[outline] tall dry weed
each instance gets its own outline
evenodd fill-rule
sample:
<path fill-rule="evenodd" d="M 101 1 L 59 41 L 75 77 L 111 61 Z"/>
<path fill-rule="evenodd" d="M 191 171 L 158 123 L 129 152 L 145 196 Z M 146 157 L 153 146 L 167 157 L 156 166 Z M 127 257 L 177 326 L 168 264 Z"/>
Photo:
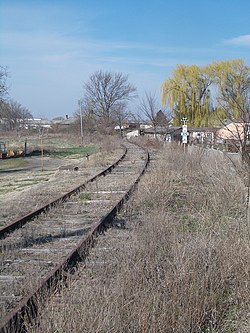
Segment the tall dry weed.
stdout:
<path fill-rule="evenodd" d="M 89 258 L 90 267 L 86 262 L 86 268 L 80 273 L 85 275 L 85 282 L 81 289 L 72 287 L 71 292 L 61 296 L 66 300 L 60 304 L 60 316 L 54 302 L 48 307 L 41 321 L 40 332 L 89 332 L 101 333 L 112 332 L 187 333 L 208 332 L 212 333 L 249 332 L 250 266 L 248 227 L 245 222 L 245 187 L 235 170 L 223 158 L 201 150 L 190 150 L 185 154 L 177 147 L 170 146 L 161 151 L 161 159 L 139 184 L 138 193 L 126 208 L 126 216 L 130 230 L 125 241 L 112 240 L 112 257 L 110 254 Z M 100 264 L 101 257 L 104 264 Z"/>

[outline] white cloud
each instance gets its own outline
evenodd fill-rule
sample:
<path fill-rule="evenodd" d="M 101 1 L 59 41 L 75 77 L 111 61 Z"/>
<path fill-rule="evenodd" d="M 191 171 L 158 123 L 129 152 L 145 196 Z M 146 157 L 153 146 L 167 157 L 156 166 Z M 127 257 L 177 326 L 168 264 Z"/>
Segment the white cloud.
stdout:
<path fill-rule="evenodd" d="M 250 46 L 250 34 L 246 35 L 243 35 L 236 37 L 226 40 L 225 41 L 226 45 L 227 44 L 239 46 Z"/>

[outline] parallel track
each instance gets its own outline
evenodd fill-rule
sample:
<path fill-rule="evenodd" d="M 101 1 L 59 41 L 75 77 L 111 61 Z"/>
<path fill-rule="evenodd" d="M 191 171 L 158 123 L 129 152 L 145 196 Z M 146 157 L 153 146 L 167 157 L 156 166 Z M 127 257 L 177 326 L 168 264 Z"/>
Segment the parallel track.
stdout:
<path fill-rule="evenodd" d="M 128 143 L 122 158 L 113 165 L 84 184 L 50 204 L 42 210 L 40 208 L 36 218 L 31 214 L 19 223 L 15 222 L 19 229 L 11 228 L 2 232 L 3 241 L 1 247 L 3 256 L 1 260 L 2 270 L 0 277 L 0 301 L 2 305 L 2 321 L 0 325 L 0 333 L 7 332 L 27 332 L 26 325 L 32 319 L 36 317 L 37 311 L 37 300 L 41 300 L 44 296 L 55 289 L 59 282 L 63 280 L 67 275 L 74 271 L 77 262 L 84 260 L 88 254 L 90 248 L 94 245 L 97 235 L 105 230 L 112 221 L 124 202 L 133 191 L 139 179 L 144 172 L 149 162 L 149 155 L 141 148 Z M 8 288 L 11 283 L 13 288 Z M 4 311 L 9 307 L 9 312 Z"/>
<path fill-rule="evenodd" d="M 108 173 L 110 172 L 123 160 L 127 153 L 127 149 L 125 146 L 124 149 L 123 153 L 118 160 L 108 167 L 102 171 L 70 191 L 59 197 L 46 204 L 35 210 L 18 219 L 4 227 L 0 228 L 0 239 L 4 238 L 10 233 L 21 227 L 27 223 L 41 214 L 56 206 L 59 203 L 63 202 L 67 200 L 73 195 L 85 188 L 87 184 L 92 182 L 96 180 L 98 178 L 104 176 Z"/>

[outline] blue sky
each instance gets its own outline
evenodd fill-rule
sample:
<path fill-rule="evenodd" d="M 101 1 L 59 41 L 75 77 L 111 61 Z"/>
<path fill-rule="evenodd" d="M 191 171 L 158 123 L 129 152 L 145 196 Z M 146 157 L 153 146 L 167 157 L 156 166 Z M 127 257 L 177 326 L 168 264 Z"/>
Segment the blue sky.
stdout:
<path fill-rule="evenodd" d="M 121 72 L 129 77 L 129 81 L 137 87 L 139 96 L 142 96 L 144 91 L 155 93 L 160 97 L 160 88 L 164 80 L 168 78 L 177 64 L 190 64 L 205 65 L 214 61 L 242 58 L 250 65 L 250 0 L 244 0 L 132 0 L 121 1 L 107 0 L 0 0 L 0 65 L 6 67 L 10 75 L 8 82 L 10 89 L 10 97 L 28 108 L 35 117 L 46 117 L 50 119 L 58 116 L 73 115 L 77 108 L 77 102 L 83 95 L 83 85 L 92 73 L 98 70 Z M 136 107 L 136 102 L 130 105 L 131 110 Z"/>

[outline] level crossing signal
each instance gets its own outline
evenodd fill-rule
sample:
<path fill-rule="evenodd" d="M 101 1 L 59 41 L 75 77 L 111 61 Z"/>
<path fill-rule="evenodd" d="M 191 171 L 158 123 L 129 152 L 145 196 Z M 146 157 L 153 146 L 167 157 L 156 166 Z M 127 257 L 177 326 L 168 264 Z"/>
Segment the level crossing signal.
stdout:
<path fill-rule="evenodd" d="M 186 117 L 182 119 L 183 122 L 181 135 L 182 137 L 182 142 L 183 144 L 187 144 L 187 140 L 189 133 L 188 134 L 187 123 L 186 125 L 187 121 L 187 118 Z"/>

